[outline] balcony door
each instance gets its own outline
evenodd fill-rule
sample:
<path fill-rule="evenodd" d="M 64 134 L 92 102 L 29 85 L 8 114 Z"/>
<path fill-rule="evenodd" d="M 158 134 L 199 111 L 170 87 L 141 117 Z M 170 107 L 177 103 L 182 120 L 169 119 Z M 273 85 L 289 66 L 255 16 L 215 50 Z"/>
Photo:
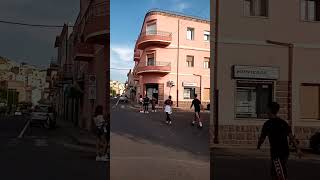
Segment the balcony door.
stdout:
<path fill-rule="evenodd" d="M 155 66 L 156 65 L 155 58 L 155 54 L 153 53 L 149 54 L 147 54 L 147 66 Z"/>
<path fill-rule="evenodd" d="M 146 34 L 148 35 L 152 35 L 156 34 L 157 29 L 156 24 L 154 21 L 153 23 L 147 24 L 146 29 Z"/>

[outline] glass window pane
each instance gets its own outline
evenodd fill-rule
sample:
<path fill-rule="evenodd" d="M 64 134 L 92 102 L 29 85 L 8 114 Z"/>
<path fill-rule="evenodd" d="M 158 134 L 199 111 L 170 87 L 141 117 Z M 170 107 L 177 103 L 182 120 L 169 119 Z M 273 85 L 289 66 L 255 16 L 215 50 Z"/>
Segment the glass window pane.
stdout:
<path fill-rule="evenodd" d="M 315 21 L 315 1 L 309 1 L 311 0 L 307 1 L 307 12 L 308 10 L 307 16 L 308 14 L 308 20 L 313 21 Z"/>
<path fill-rule="evenodd" d="M 189 88 L 185 88 L 184 90 L 184 94 L 183 95 L 184 99 L 190 99 L 191 95 L 191 89 Z"/>
<path fill-rule="evenodd" d="M 306 1 L 304 0 L 299 1 L 301 2 L 300 7 L 301 19 L 303 20 L 307 20 L 306 11 Z"/>
<path fill-rule="evenodd" d="M 255 87 L 240 87 L 242 88 L 237 88 L 236 97 L 236 117 L 242 117 L 255 118 L 257 117 L 256 108 L 256 98 L 257 96 Z"/>
<path fill-rule="evenodd" d="M 245 16 L 249 16 L 251 15 L 250 11 L 251 13 L 251 4 L 252 6 L 251 0 L 244 0 L 244 14 Z"/>

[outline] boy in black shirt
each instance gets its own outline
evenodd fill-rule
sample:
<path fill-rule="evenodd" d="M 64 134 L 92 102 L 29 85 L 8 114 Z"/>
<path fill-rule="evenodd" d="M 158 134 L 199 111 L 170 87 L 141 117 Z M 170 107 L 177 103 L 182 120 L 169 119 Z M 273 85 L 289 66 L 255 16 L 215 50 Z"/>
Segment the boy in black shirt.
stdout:
<path fill-rule="evenodd" d="M 199 128 L 202 128 L 202 123 L 200 119 L 201 102 L 197 97 L 197 94 L 194 95 L 194 100 L 193 100 L 190 108 L 192 108 L 192 106 L 194 106 L 195 112 L 194 120 L 193 120 L 191 124 L 192 124 L 193 127 L 196 121 L 198 121 L 198 123 Z"/>
<path fill-rule="evenodd" d="M 293 144 L 296 149 L 298 156 L 301 157 L 301 152 L 297 145 L 297 144 L 292 133 L 291 128 L 287 123 L 287 122 L 276 116 L 280 108 L 280 104 L 273 102 L 269 105 L 270 113 L 270 119 L 264 123 L 262 130 L 261 135 L 258 142 L 257 148 L 259 150 L 267 135 L 270 143 L 271 157 L 272 162 L 271 169 L 271 173 L 272 179 L 279 180 L 287 180 L 288 175 L 287 168 L 287 164 L 289 156 L 289 146 L 288 137 Z"/>
<path fill-rule="evenodd" d="M 148 109 L 150 100 L 147 95 L 146 95 L 144 99 L 143 99 L 144 113 L 149 113 Z"/>

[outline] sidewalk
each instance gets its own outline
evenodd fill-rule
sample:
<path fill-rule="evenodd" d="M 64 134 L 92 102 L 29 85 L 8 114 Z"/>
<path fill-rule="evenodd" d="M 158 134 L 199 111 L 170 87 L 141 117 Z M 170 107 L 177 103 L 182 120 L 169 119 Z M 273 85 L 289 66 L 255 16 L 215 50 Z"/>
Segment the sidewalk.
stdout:
<path fill-rule="evenodd" d="M 237 145 L 220 145 L 214 144 L 215 147 L 211 147 L 211 151 L 213 151 L 213 155 L 216 156 L 233 157 L 252 158 L 270 158 L 270 147 L 265 145 L 262 146 L 260 150 L 256 150 L 256 146 L 249 145 L 245 146 Z M 320 155 L 318 155 L 314 153 L 309 149 L 303 149 L 303 156 L 301 160 L 313 160 L 320 161 Z M 300 160 L 295 157 L 295 152 L 291 152 L 290 155 L 290 159 L 296 160 Z"/>
<path fill-rule="evenodd" d="M 70 122 L 59 120 L 57 121 L 58 126 L 60 126 L 68 137 L 70 137 L 75 143 L 79 145 L 84 146 L 95 148 L 96 144 L 96 139 L 94 135 L 88 131 L 82 129 L 78 127 L 76 127 Z"/>

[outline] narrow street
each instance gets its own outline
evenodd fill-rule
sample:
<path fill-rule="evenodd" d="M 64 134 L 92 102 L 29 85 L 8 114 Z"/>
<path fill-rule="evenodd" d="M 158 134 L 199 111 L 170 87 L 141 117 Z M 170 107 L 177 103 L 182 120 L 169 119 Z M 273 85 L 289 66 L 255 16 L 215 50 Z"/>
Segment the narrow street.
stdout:
<path fill-rule="evenodd" d="M 52 130 L 50 130 L 38 127 L 28 127 L 22 138 L 18 138 L 27 121 L 25 117 L 0 117 L 0 146 L 1 152 L 0 156 L 1 162 L 1 179 L 6 180 L 24 179 L 26 178 L 36 180 L 54 180 L 58 179 L 63 180 L 68 180 L 72 179 L 85 180 L 91 179 L 100 180 L 104 180 L 108 179 L 107 170 L 107 163 L 103 162 L 95 162 L 95 152 L 89 152 L 79 146 L 75 145 L 71 138 L 67 136 L 62 127 Z"/>
<path fill-rule="evenodd" d="M 130 179 L 130 177 L 141 180 L 166 180 L 170 179 L 179 180 L 208 180 L 210 167 L 209 161 L 210 157 L 208 146 L 209 139 L 208 130 L 208 125 L 209 113 L 203 113 L 202 117 L 205 121 L 203 129 L 199 129 L 190 125 L 193 116 L 191 112 L 174 112 L 172 116 L 173 120 L 172 127 L 164 123 L 165 115 L 163 112 L 159 112 L 146 114 L 140 113 L 129 104 L 121 103 L 115 106 L 116 102 L 114 99 L 111 106 L 111 132 L 111 180 L 119 180 Z"/>

